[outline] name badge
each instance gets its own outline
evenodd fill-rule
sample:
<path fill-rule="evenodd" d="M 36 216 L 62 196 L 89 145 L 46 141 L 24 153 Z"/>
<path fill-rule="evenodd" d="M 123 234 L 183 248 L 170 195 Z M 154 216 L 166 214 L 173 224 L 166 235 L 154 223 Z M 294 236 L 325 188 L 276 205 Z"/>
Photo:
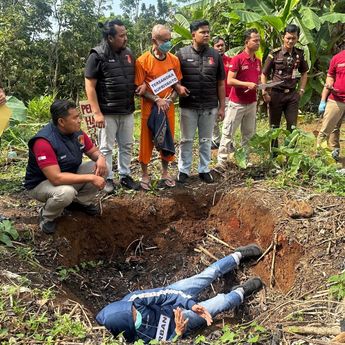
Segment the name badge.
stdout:
<path fill-rule="evenodd" d="M 167 339 L 168 331 L 170 322 L 170 318 L 165 315 L 162 314 L 160 317 L 156 335 L 155 339 L 158 341 L 166 341 Z"/>
<path fill-rule="evenodd" d="M 64 156 L 60 156 L 60 158 L 61 160 L 66 158 L 66 155 L 62 155 Z"/>
<path fill-rule="evenodd" d="M 189 62 L 193 62 L 194 60 L 195 59 L 188 58 L 187 61 Z"/>

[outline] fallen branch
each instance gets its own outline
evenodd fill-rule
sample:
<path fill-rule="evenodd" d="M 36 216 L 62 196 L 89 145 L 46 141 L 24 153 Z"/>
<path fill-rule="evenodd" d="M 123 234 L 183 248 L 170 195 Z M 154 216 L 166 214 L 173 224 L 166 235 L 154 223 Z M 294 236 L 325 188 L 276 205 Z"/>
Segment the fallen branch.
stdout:
<path fill-rule="evenodd" d="M 215 260 L 217 261 L 220 260 L 206 249 L 201 246 L 200 246 L 197 248 L 201 251 L 199 252 L 202 252 L 210 257 Z"/>
<path fill-rule="evenodd" d="M 208 233 L 207 236 L 219 243 L 231 249 L 232 250 L 236 249 L 235 248 L 231 246 L 227 243 L 221 240 L 215 236 L 211 234 Z"/>
<path fill-rule="evenodd" d="M 339 335 L 341 331 L 340 327 L 334 326 L 336 327 L 320 327 L 300 326 L 291 326 L 289 327 L 285 327 L 283 328 L 284 332 L 301 334 L 310 335 L 328 336 L 333 335 Z"/>

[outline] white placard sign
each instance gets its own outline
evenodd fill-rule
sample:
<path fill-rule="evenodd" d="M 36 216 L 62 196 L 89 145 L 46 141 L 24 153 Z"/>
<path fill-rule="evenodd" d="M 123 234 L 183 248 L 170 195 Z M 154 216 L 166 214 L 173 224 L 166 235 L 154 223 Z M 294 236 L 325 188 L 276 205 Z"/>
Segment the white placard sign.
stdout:
<path fill-rule="evenodd" d="M 179 81 L 178 80 L 173 70 L 171 70 L 159 77 L 151 81 L 149 84 L 154 94 L 156 95 L 171 86 L 177 83 Z"/>
<path fill-rule="evenodd" d="M 92 112 L 91 106 L 88 101 L 80 101 L 79 104 L 83 119 L 86 125 L 88 134 L 93 142 L 94 142 L 94 144 L 98 145 L 98 136 L 97 129 L 95 124 L 94 115 Z"/>

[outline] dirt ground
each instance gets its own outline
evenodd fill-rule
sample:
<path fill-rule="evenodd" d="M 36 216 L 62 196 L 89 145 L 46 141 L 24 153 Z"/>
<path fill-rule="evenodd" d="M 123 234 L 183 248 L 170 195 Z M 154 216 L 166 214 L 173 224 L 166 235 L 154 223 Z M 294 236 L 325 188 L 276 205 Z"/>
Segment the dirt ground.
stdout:
<path fill-rule="evenodd" d="M 0 258 L 0 270 L 25 275 L 40 289 L 55 286 L 60 292 L 58 299 L 63 307 L 69 301 L 75 301 L 85 309 L 88 322 L 96 326 L 94 317 L 102 307 L 134 290 L 163 286 L 199 272 L 216 260 L 232 252 L 235 247 L 254 242 L 263 247 L 264 255 L 256 262 L 251 262 L 216 282 L 199 299 L 208 298 L 219 292 L 223 292 L 253 276 L 260 276 L 265 284 L 265 289 L 249 300 L 239 309 L 219 316 L 215 325 L 205 333 L 209 337 L 227 322 L 232 324 L 255 321 L 271 330 L 274 337 L 277 327 L 283 327 L 284 333 L 279 337 L 287 344 L 311 344 L 308 333 L 291 333 L 291 327 L 331 327 L 339 327 L 340 321 L 345 319 L 345 301 L 337 301 L 330 296 L 328 278 L 345 270 L 345 198 L 319 194 L 302 187 L 286 190 L 273 188 L 258 176 L 247 185 L 246 172 L 234 170 L 222 177 L 217 176 L 216 183 L 210 185 L 202 184 L 195 175 L 188 184 L 167 191 L 143 192 L 125 192 L 121 190 L 114 195 L 101 197 L 102 216 L 90 217 L 80 213 L 67 213 L 59 220 L 56 234 L 49 236 L 40 232 L 37 222 L 39 203 L 33 202 L 24 191 L 0 197 L 0 213 L 11 218 L 20 234 L 20 241 L 15 244 L 20 248 L 29 248 L 30 255 L 7 255 Z M 330 340 L 331 334 L 319 335 L 315 337 L 320 342 Z M 306 130 L 315 130 L 315 125 L 305 125 Z M 6 281 L 0 273 L 0 282 Z"/>
<path fill-rule="evenodd" d="M 46 286 L 56 285 L 60 289 L 62 298 L 77 301 L 89 311 L 91 320 L 104 305 L 122 297 L 130 291 L 167 285 L 179 279 L 190 276 L 200 271 L 216 259 L 232 252 L 233 248 L 254 242 L 262 246 L 266 253 L 257 263 L 253 262 L 214 284 L 201 298 L 207 298 L 217 292 L 224 291 L 252 276 L 260 276 L 267 287 L 237 311 L 221 316 L 213 330 L 221 326 L 223 321 L 232 322 L 256 320 L 273 331 L 278 323 L 285 327 L 309 324 L 322 326 L 339 325 L 339 321 L 345 317 L 345 306 L 332 301 L 328 292 L 327 277 L 345 270 L 345 208 L 344 198 L 324 195 L 315 195 L 304 189 L 289 191 L 273 189 L 261 180 L 247 188 L 238 175 L 210 185 L 201 184 L 196 177 L 186 186 L 179 186 L 172 190 L 160 192 L 156 195 L 142 192 L 125 194 L 103 198 L 102 204 L 103 214 L 98 217 L 91 217 L 78 213 L 68 213 L 59 220 L 57 233 L 52 237 L 39 232 L 37 222 L 37 205 L 30 203 L 25 193 L 14 196 L 2 197 L 0 212 L 13 219 L 23 238 L 21 243 L 32 247 L 41 269 L 40 278 L 28 272 L 29 277 Z M 2 260 L 0 264 L 2 268 L 19 274 L 28 270 L 25 263 L 12 260 Z M 62 277 L 61 268 L 69 269 L 68 277 Z"/>

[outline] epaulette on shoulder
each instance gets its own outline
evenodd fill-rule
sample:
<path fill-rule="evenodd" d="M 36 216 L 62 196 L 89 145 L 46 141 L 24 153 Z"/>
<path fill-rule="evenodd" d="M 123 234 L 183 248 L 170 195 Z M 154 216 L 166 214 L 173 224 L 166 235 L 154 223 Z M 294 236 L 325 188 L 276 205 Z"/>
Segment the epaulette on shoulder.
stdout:
<path fill-rule="evenodd" d="M 283 48 L 281 47 L 279 47 L 274 49 L 273 48 L 272 53 L 274 53 L 279 51 Z"/>
<path fill-rule="evenodd" d="M 300 48 L 295 47 L 295 50 L 300 52 L 304 52 L 304 50 Z"/>
<path fill-rule="evenodd" d="M 269 58 L 273 59 L 274 58 L 273 54 L 281 50 L 281 47 L 277 48 L 276 48 L 271 51 L 268 55 Z"/>

